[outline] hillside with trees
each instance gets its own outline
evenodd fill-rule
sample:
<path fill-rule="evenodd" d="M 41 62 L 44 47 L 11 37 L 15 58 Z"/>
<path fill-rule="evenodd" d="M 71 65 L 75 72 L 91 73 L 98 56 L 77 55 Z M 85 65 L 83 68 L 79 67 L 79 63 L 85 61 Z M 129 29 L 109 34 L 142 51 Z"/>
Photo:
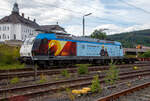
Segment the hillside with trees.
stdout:
<path fill-rule="evenodd" d="M 149 46 L 150 48 L 150 29 L 146 29 L 146 30 L 135 31 L 131 32 L 127 32 L 118 34 L 110 35 L 107 36 L 107 40 L 113 40 L 121 42 L 123 45 L 123 47 L 128 48 L 134 48 L 138 45 L 141 44 L 139 45 Z"/>

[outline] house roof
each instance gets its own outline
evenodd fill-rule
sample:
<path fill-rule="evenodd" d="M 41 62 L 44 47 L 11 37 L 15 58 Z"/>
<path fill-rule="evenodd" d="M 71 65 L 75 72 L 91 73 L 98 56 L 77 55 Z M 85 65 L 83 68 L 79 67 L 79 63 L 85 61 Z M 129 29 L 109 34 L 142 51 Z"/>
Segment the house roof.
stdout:
<path fill-rule="evenodd" d="M 18 24 L 18 23 L 22 24 L 35 28 L 39 28 L 39 25 L 34 21 L 32 21 L 23 17 L 24 16 L 21 16 L 17 13 L 13 12 L 8 16 L 6 16 L 1 19 L 0 20 L 0 24 L 10 23 L 14 24 Z"/>
<path fill-rule="evenodd" d="M 50 32 L 55 33 L 59 33 L 63 34 L 67 33 L 65 30 L 65 29 L 58 25 L 41 25 L 39 29 L 36 30 L 48 33 L 52 33 Z"/>

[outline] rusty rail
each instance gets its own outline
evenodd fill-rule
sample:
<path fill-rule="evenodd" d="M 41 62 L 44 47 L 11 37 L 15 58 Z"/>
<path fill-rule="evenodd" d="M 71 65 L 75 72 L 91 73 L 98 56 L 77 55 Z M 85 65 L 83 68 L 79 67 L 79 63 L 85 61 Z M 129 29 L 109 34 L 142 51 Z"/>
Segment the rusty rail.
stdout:
<path fill-rule="evenodd" d="M 13 72 L 25 72 L 25 71 L 28 72 L 28 71 L 34 71 L 32 66 L 32 68 L 23 68 L 23 69 L 11 69 L 9 70 L 9 73 L 13 73 Z M 38 68 L 38 71 L 42 71 L 42 70 L 54 70 L 55 71 L 55 70 L 64 69 L 64 68 L 60 68 L 60 67 L 59 68 L 55 66 L 55 67 L 53 66 L 53 68 L 46 68 L 46 69 Z M 117 66 L 131 66 L 132 65 L 133 66 L 133 65 L 141 65 L 142 66 L 142 65 L 146 65 L 147 63 L 144 63 L 144 62 L 135 63 L 135 64 L 125 64 L 125 65 L 117 65 Z M 0 73 L 7 73 L 8 72 L 8 70 L 0 70 Z M 109 66 L 98 66 L 103 68 L 103 67 L 109 67 Z M 70 68 L 71 69 L 71 67 L 66 67 L 65 69 L 69 69 Z M 93 65 L 92 67 L 94 67 Z M 56 68 L 55 67 L 56 67 Z"/>
<path fill-rule="evenodd" d="M 18 77 L 25 77 L 34 76 L 34 71 L 25 71 L 27 72 L 23 72 L 11 73 L 7 74 L 6 72 L 6 74 L 0 73 L 0 80 L 5 79 L 7 79 L 9 74 L 9 78 L 12 78 L 17 76 Z M 50 75 L 59 74 L 60 74 L 63 69 L 54 69 L 56 70 L 52 69 L 53 70 L 47 69 L 49 70 L 40 70 L 36 73 L 39 75 L 42 73 Z M 103 66 L 97 66 L 99 67 L 96 66 L 94 67 L 90 67 L 88 68 L 90 72 L 91 71 L 106 70 L 107 70 L 109 66 L 105 66 L 101 67 Z M 149 66 L 149 64 L 133 64 L 131 65 L 118 65 L 119 68 L 130 68 L 134 66 L 134 65 L 139 66 Z M 73 73 L 77 71 L 77 68 L 71 68 L 67 69 L 70 73 Z"/>
<path fill-rule="evenodd" d="M 64 83 L 77 81 L 80 80 L 78 81 L 82 80 L 91 80 L 91 78 L 82 78 L 84 79 L 69 80 L 64 81 L 60 81 L 53 83 L 48 83 L 36 85 L 27 86 L 26 88 L 26 86 L 22 87 L 15 88 L 9 89 L 4 89 L 2 90 L 1 88 L 1 92 L 11 91 L 24 90 L 35 88 L 38 88 L 47 87 L 53 84 L 60 84 Z M 12 97 L 25 96 L 30 97 L 35 96 L 39 94 L 42 95 L 40 94 L 44 94 L 50 92 L 56 92 L 58 90 L 65 90 L 65 88 L 63 87 L 59 87 L 51 89 L 50 89 L 37 91 L 25 93 L 21 95 L 16 95 Z M 123 80 L 126 79 L 137 77 L 140 75 L 140 76 L 143 75 L 143 76 L 150 75 L 150 72 L 146 73 L 144 73 L 132 75 L 127 75 L 119 77 L 119 79 Z M 91 83 L 90 81 L 88 82 L 76 84 L 70 85 L 66 87 L 70 88 L 75 88 L 83 86 L 83 87 L 87 86 L 91 84 Z M 0 100 L 5 100 L 9 99 L 9 97 L 7 98 L 0 98 Z M 103 80 L 100 76 L 101 80 L 99 81 L 102 83 L 104 83 L 104 78 Z"/>
<path fill-rule="evenodd" d="M 130 93 L 134 93 L 133 92 L 138 90 L 141 89 L 145 88 L 149 86 L 150 86 L 150 82 L 146 83 L 145 83 L 131 88 L 123 90 L 123 91 L 109 95 L 105 97 L 103 97 L 97 100 L 98 101 L 112 101 L 119 98 L 119 97 L 124 96 Z"/>

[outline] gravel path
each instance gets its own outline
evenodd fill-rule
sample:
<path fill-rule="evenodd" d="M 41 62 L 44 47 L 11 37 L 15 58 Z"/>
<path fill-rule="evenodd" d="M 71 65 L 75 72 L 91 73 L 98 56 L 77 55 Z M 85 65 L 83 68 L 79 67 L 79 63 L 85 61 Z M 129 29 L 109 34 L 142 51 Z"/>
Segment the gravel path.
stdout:
<path fill-rule="evenodd" d="M 120 83 L 122 84 L 117 84 L 116 87 L 112 88 L 108 87 L 108 86 L 104 88 L 103 89 L 101 93 L 90 94 L 81 96 L 80 97 L 76 97 L 75 101 L 95 101 L 101 97 L 109 95 L 113 93 L 121 91 L 121 90 L 129 88 L 127 85 L 127 83 Z M 139 91 L 137 92 L 132 94 L 125 97 L 122 97 L 118 100 L 115 101 L 119 101 L 150 101 L 150 87 L 147 89 L 143 89 L 145 90 Z M 138 85 L 148 82 L 150 82 L 150 77 L 146 77 L 142 79 L 141 80 L 137 79 L 130 81 L 132 87 Z M 67 98 L 60 98 L 62 97 L 55 99 L 57 98 L 52 99 L 50 98 L 49 100 L 49 98 L 38 100 L 41 101 L 71 101 L 70 99 L 66 97 Z M 147 95 L 148 93 L 147 97 L 145 93 L 142 92 L 148 92 Z M 141 94 L 145 94 L 146 97 L 142 97 L 140 96 L 145 96 Z M 34 101 L 33 99 L 32 101 Z M 148 99 L 149 97 L 149 100 Z"/>

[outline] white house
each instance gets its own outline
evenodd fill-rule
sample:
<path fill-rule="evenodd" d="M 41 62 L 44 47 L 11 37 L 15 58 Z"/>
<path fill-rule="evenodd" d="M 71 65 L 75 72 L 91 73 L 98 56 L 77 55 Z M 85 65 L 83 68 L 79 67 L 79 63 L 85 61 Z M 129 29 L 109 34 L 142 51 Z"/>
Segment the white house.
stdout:
<path fill-rule="evenodd" d="M 11 14 L 8 16 L 6 16 L 1 19 L 0 20 L 0 42 L 3 42 L 7 40 L 15 40 L 24 41 L 27 37 L 31 37 L 36 35 L 40 32 L 48 33 L 52 32 L 54 33 L 58 33 L 62 34 L 67 33 L 64 28 L 60 27 L 58 24 L 58 23 L 55 25 L 41 25 L 41 26 L 37 24 L 35 18 L 32 22 L 29 17 L 27 18 L 24 17 L 24 13 L 23 12 L 20 16 L 19 11 L 18 5 L 19 4 L 15 3 L 12 10 Z"/>
<path fill-rule="evenodd" d="M 36 22 L 35 19 L 32 21 L 31 21 L 28 16 L 28 19 L 24 18 L 24 14 L 20 15 L 19 12 L 18 4 L 16 3 L 15 3 L 12 11 L 10 15 L 8 16 L 3 17 L 5 18 L 0 19 L 0 41 L 11 40 L 19 40 L 24 41 L 26 38 L 37 34 L 37 32 L 35 30 L 40 27 Z"/>

